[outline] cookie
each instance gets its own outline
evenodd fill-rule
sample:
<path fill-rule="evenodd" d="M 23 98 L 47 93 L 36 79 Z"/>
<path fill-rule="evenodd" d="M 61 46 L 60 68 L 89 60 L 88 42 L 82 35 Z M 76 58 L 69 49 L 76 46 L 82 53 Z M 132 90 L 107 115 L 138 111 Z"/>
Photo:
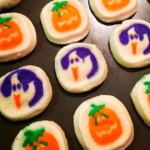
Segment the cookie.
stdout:
<path fill-rule="evenodd" d="M 79 93 L 83 92 L 88 91 L 101 84 L 105 79 L 107 75 L 108 70 L 106 62 L 100 50 L 94 44 L 82 43 L 73 43 L 62 48 L 57 54 L 55 58 L 55 67 L 56 75 L 60 84 L 66 90 L 73 93 Z"/>
<path fill-rule="evenodd" d="M 134 14 L 137 11 L 138 7 L 138 0 L 89 0 L 89 3 L 92 10 L 96 17 L 102 21 L 108 23 L 118 22 L 128 18 Z"/>
<path fill-rule="evenodd" d="M 51 121 L 43 120 L 45 121 L 38 121 L 31 124 L 22 129 L 18 134 L 14 140 L 13 144 L 12 145 L 12 150 L 41 150 L 69 150 L 68 145 L 67 138 L 66 140 L 65 134 L 61 127 L 57 124 L 55 122 Z"/>
<path fill-rule="evenodd" d="M 129 146 L 133 139 L 134 135 L 134 128 L 132 122 L 132 121 L 128 112 L 124 105 L 116 98 L 112 96 L 108 95 L 101 95 L 96 97 L 95 97 L 85 101 L 76 109 L 74 116 L 74 129 L 78 140 L 82 146 L 84 150 L 101 150 L 99 149 L 106 150 L 121 150 L 125 149 Z"/>
<path fill-rule="evenodd" d="M 71 43 L 76 42 L 84 38 L 88 33 L 90 29 L 90 25 L 89 18 L 87 14 L 86 10 L 82 4 L 77 0 L 54 0 L 49 3 L 42 9 L 41 16 L 41 23 L 42 23 L 45 34 L 48 40 L 54 43 L 59 44 L 67 44 Z"/>
<path fill-rule="evenodd" d="M 130 94 L 134 105 L 138 113 L 145 123 L 149 126 L 150 126 L 150 74 L 146 74 L 148 75 L 144 75 L 135 85 L 132 90 Z"/>
<path fill-rule="evenodd" d="M 25 16 L 21 14 L 17 13 L 2 13 L 4 14 L 0 14 L 0 62 L 5 62 L 18 59 L 23 57 L 27 55 L 33 51 L 36 45 L 37 41 L 36 32 L 34 27 L 31 21 Z"/>
<path fill-rule="evenodd" d="M 49 104 L 51 100 L 52 96 L 52 90 L 50 82 L 47 76 L 43 70 L 41 68 L 34 66 L 28 65 L 30 66 L 25 66 L 17 69 L 8 73 L 2 77 L 0 79 L 0 110 L 2 114 L 3 115 L 7 118 L 14 121 L 21 120 L 25 120 L 33 117 L 39 114 L 44 111 Z"/>
<path fill-rule="evenodd" d="M 20 0 L 0 0 L 0 11 L 2 11 L 15 6 L 22 1 Z"/>
<path fill-rule="evenodd" d="M 150 23 L 147 22 L 142 20 L 136 19 L 131 19 L 133 20 L 129 20 L 125 21 L 120 25 L 115 28 L 112 32 L 110 38 L 110 48 L 113 55 L 117 62 L 123 66 L 129 68 L 139 68 L 147 65 L 150 64 Z"/>

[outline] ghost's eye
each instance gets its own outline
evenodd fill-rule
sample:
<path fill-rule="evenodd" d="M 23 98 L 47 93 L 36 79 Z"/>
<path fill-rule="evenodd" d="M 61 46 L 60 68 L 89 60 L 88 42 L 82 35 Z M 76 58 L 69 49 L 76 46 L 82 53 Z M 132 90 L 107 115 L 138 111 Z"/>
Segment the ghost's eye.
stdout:
<path fill-rule="evenodd" d="M 134 37 L 131 33 L 130 37 L 132 41 L 134 38 Z"/>
<path fill-rule="evenodd" d="M 75 58 L 75 61 L 78 62 L 79 62 L 79 58 Z"/>
<path fill-rule="evenodd" d="M 72 65 L 74 63 L 74 59 L 72 59 L 70 61 Z"/>
<path fill-rule="evenodd" d="M 17 85 L 18 90 L 19 89 L 21 89 L 21 84 L 19 82 Z"/>
<path fill-rule="evenodd" d="M 138 39 L 138 35 L 136 33 L 134 36 L 135 39 Z"/>
<path fill-rule="evenodd" d="M 16 84 L 13 84 L 13 91 L 16 91 L 17 87 L 16 88 Z"/>

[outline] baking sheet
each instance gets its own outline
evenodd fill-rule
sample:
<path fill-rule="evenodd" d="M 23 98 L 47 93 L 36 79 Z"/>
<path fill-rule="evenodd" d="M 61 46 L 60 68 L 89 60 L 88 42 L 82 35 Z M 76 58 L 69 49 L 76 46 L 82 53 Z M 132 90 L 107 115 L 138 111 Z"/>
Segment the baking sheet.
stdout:
<path fill-rule="evenodd" d="M 150 128 L 145 125 L 135 110 L 130 97 L 130 93 L 135 83 L 145 74 L 150 73 L 149 66 L 139 69 L 127 69 L 119 65 L 114 59 L 109 49 L 109 45 L 108 40 L 111 32 L 119 23 L 110 25 L 102 23 L 96 19 L 94 15 L 92 14 L 88 4 L 88 0 L 79 0 L 86 8 L 88 12 L 90 19 L 91 26 L 90 31 L 87 37 L 82 40 L 82 42 L 86 42 L 96 44 L 103 54 L 106 60 L 108 67 L 109 71 L 106 79 L 103 84 L 88 92 L 80 94 L 72 94 L 64 90 L 60 85 L 57 80 L 54 68 L 54 59 L 57 53 L 63 46 L 58 45 L 50 43 L 46 38 L 43 31 L 40 20 L 40 14 L 41 10 L 50 0 L 23 0 L 20 4 L 13 8 L 6 11 L 7 12 L 16 12 L 21 13 L 25 15 L 32 21 L 37 33 L 37 45 L 35 49 L 32 53 L 25 57 L 16 61 L 5 63 L 0 63 L 0 77 L 4 75 L 8 72 L 23 66 L 28 65 L 33 65 L 41 67 L 46 73 L 50 79 L 53 90 L 53 95 L 52 100 L 50 104 L 44 112 L 37 116 L 29 120 L 25 121 L 14 122 L 9 120 L 5 118 L 0 114 L 0 150 L 10 150 L 12 142 L 20 130 L 31 123 L 36 121 L 45 120 L 53 120 L 61 126 L 65 133 L 69 144 L 70 150 L 82 150 L 82 148 L 78 142 L 74 133 L 73 124 L 73 116 L 76 109 L 82 102 L 90 98 L 103 94 L 112 95 L 118 98 L 125 105 L 131 116 L 134 126 L 135 134 L 134 139 L 130 146 L 126 150 L 150 150 Z M 135 15 L 131 17 L 131 19 L 135 18 L 144 20 L 150 22 L 150 18 L 149 14 L 150 10 L 150 3 L 146 0 L 139 0 L 139 6 L 138 10 Z"/>

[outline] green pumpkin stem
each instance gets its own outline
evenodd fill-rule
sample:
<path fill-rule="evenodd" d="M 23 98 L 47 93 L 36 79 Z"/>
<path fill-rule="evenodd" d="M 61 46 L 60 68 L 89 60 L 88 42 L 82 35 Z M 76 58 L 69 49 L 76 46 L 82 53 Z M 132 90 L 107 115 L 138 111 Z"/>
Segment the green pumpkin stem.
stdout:
<path fill-rule="evenodd" d="M 60 11 L 58 10 L 67 4 L 67 1 L 65 0 L 66 1 L 54 2 L 53 5 L 54 5 L 52 9 L 52 13 L 54 11 Z M 61 12 L 58 12 L 58 16 L 60 17 L 61 16 Z"/>
<path fill-rule="evenodd" d="M 24 135 L 25 139 L 22 146 L 25 147 L 28 145 L 33 146 L 34 142 L 39 140 L 37 139 L 44 134 L 43 133 L 45 132 L 45 129 L 44 128 L 40 128 L 40 129 L 34 131 L 32 130 L 28 130 L 24 132 Z M 34 147 L 34 150 L 36 150 L 36 147 Z"/>
<path fill-rule="evenodd" d="M 147 82 L 144 82 L 144 84 L 147 88 L 145 92 L 147 95 L 150 91 L 150 82 L 149 81 L 145 81 Z"/>
<path fill-rule="evenodd" d="M 89 113 L 89 116 L 95 116 L 96 113 L 100 111 L 99 110 L 105 107 L 104 103 L 103 105 L 99 105 L 91 104 L 92 109 L 91 110 Z"/>
<path fill-rule="evenodd" d="M 49 144 L 46 142 L 40 141 L 40 144 L 46 146 Z"/>
<path fill-rule="evenodd" d="M 34 145 L 33 150 L 38 150 L 38 148 L 39 147 L 35 146 Z"/>
<path fill-rule="evenodd" d="M 6 28 L 10 28 L 11 27 L 7 24 L 3 24 Z"/>
<path fill-rule="evenodd" d="M 101 117 L 102 116 L 106 118 L 110 117 L 106 114 L 104 113 L 101 113 Z"/>
<path fill-rule="evenodd" d="M 1 17 L 0 18 L 0 24 L 4 24 L 2 23 L 7 22 L 11 20 L 13 18 L 11 17 L 3 17 L 5 18 Z"/>
<path fill-rule="evenodd" d="M 99 113 L 100 110 L 105 107 L 105 104 L 99 105 L 91 104 L 92 109 L 91 110 L 89 113 L 89 117 L 90 116 L 94 117 L 94 123 L 97 125 L 99 121 L 97 115 L 96 117 L 96 113 Z M 104 113 L 100 113 L 100 115 L 106 118 L 110 117 L 108 115 Z"/>
<path fill-rule="evenodd" d="M 1 17 L 0 18 L 0 24 L 4 25 L 5 27 L 10 28 L 10 26 L 5 22 L 9 22 L 12 18 L 13 17 L 3 17 L 5 18 Z"/>

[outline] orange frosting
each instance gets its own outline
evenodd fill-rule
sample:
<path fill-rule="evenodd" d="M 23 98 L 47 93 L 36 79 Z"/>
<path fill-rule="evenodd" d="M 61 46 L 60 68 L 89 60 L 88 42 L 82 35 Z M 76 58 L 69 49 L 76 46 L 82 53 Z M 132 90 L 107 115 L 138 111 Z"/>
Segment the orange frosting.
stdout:
<path fill-rule="evenodd" d="M 6 50 L 10 50 L 9 49 L 17 47 L 23 40 L 23 36 L 19 27 L 14 21 L 11 20 L 5 23 L 1 24 L 0 25 L 0 51 Z"/>
<path fill-rule="evenodd" d="M 33 146 L 34 147 L 36 146 L 38 149 L 39 150 L 59 150 L 59 146 L 57 141 L 53 135 L 47 132 L 44 132 L 43 135 L 38 138 L 38 141 L 35 141 L 33 145 L 34 145 L 34 146 L 27 145 L 25 149 L 26 150 L 33 150 Z"/>
<path fill-rule="evenodd" d="M 150 106 L 150 93 L 148 93 L 148 102 Z"/>
<path fill-rule="evenodd" d="M 121 136 L 122 132 L 122 127 L 119 119 L 117 115 L 112 109 L 105 107 L 101 109 L 93 116 L 90 116 L 89 121 L 89 128 L 91 136 L 92 136 L 96 143 L 100 144 L 101 145 L 106 145 L 111 143 L 115 141 Z M 97 119 L 97 124 L 95 124 L 95 119 Z"/>
<path fill-rule="evenodd" d="M 102 2 L 106 9 L 108 9 L 110 11 L 115 11 L 120 10 L 127 6 L 130 2 L 130 0 L 102 0 Z"/>
<path fill-rule="evenodd" d="M 67 4 L 65 5 L 57 11 L 53 11 L 52 17 L 52 21 L 55 28 L 58 32 L 66 32 L 71 31 L 77 28 L 78 28 L 81 23 L 81 18 L 79 13 L 77 9 L 73 6 L 69 4 Z"/>

